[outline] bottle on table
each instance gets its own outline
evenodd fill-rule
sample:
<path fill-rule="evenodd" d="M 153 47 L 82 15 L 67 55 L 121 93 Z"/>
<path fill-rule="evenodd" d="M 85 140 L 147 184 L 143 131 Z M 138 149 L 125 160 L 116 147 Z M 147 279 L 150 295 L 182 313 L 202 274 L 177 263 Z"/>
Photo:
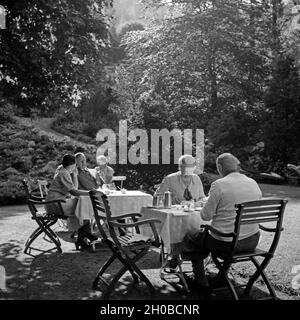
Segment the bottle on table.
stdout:
<path fill-rule="evenodd" d="M 171 198 L 171 193 L 170 191 L 166 191 L 164 194 L 164 208 L 171 208 L 172 203 Z"/>

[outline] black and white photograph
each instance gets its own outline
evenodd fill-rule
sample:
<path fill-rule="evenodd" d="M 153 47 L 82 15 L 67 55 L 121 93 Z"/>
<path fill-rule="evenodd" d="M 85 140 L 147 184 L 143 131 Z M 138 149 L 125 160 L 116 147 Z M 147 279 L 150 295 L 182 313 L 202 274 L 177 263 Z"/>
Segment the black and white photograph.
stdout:
<path fill-rule="evenodd" d="M 218 301 L 231 306 L 263 300 L 300 301 L 300 0 L 0 0 L 0 298 L 1 302 L 37 300 L 41 303 L 46 300 L 95 301 L 97 316 L 118 317 L 179 315 L 199 317 L 203 305 L 219 313 Z M 84 304 L 81 311 L 90 308 Z"/>

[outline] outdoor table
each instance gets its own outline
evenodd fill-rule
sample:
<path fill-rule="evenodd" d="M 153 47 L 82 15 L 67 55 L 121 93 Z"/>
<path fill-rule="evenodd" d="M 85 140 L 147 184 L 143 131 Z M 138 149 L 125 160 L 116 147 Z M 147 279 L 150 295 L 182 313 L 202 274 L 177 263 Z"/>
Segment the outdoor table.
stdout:
<path fill-rule="evenodd" d="M 161 224 L 157 223 L 156 226 L 157 230 L 161 237 L 163 243 L 162 252 L 162 265 L 160 271 L 160 277 L 165 280 L 166 271 L 166 267 L 168 263 L 168 258 L 175 256 L 177 257 L 179 263 L 174 274 L 180 277 L 186 290 L 188 290 L 188 286 L 184 277 L 181 265 L 183 261 L 180 254 L 182 248 L 183 240 L 186 234 L 191 231 L 195 231 L 199 230 L 202 224 L 208 224 L 208 221 L 203 221 L 200 215 L 201 208 L 196 208 L 196 210 L 185 211 L 179 206 L 173 206 L 169 209 L 163 208 L 146 207 L 146 206 L 141 209 L 142 217 L 144 219 L 149 219 L 153 218 L 161 220 Z M 148 236 L 149 228 L 144 227 L 142 232 Z"/>
<path fill-rule="evenodd" d="M 152 205 L 153 198 L 152 195 L 142 192 L 138 190 L 127 190 L 125 194 L 118 190 L 110 190 L 110 192 L 107 196 L 111 209 L 112 216 L 118 216 L 123 214 L 134 213 L 139 213 L 142 207 Z M 94 219 L 94 214 L 92 204 L 89 196 L 79 196 L 75 212 L 76 217 L 77 217 L 82 225 L 83 220 L 90 220 Z"/>

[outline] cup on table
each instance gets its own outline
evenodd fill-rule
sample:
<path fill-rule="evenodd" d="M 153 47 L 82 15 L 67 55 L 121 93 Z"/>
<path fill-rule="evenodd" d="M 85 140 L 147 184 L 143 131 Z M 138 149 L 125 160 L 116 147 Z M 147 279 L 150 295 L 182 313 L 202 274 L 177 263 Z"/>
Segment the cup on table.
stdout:
<path fill-rule="evenodd" d="M 161 195 L 157 194 L 159 195 L 154 195 L 153 200 L 153 207 L 154 207 L 158 208 L 163 207 L 164 195 Z"/>
<path fill-rule="evenodd" d="M 102 187 L 102 191 L 107 195 L 111 194 L 110 193 L 109 185 L 105 184 L 103 184 Z"/>
<path fill-rule="evenodd" d="M 196 202 L 195 206 L 201 208 L 203 208 L 207 201 L 207 198 L 204 198 Z"/>

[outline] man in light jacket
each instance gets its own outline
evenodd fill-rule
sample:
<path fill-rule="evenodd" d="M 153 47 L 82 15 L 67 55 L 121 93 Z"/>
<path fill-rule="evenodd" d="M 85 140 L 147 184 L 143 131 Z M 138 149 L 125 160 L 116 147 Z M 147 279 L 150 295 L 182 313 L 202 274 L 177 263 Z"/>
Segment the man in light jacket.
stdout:
<path fill-rule="evenodd" d="M 235 205 L 243 202 L 259 200 L 262 196 L 261 191 L 256 181 L 240 173 L 240 162 L 236 157 L 229 153 L 224 153 L 219 156 L 216 161 L 216 166 L 221 178 L 212 183 L 207 202 L 201 212 L 201 218 L 205 221 L 211 221 L 211 226 L 220 232 L 227 233 L 233 232 L 236 215 Z M 205 273 L 203 261 L 211 251 L 219 251 L 227 253 L 230 249 L 232 238 L 226 238 L 208 234 L 205 238 L 205 233 L 200 230 L 195 233 L 191 233 L 187 234 L 184 240 L 184 246 L 183 255 L 192 261 L 195 278 L 191 284 L 193 288 L 205 294 L 210 293 L 210 288 Z M 241 226 L 239 239 L 236 251 L 253 251 L 256 247 L 260 237 L 258 224 L 250 224 Z"/>

